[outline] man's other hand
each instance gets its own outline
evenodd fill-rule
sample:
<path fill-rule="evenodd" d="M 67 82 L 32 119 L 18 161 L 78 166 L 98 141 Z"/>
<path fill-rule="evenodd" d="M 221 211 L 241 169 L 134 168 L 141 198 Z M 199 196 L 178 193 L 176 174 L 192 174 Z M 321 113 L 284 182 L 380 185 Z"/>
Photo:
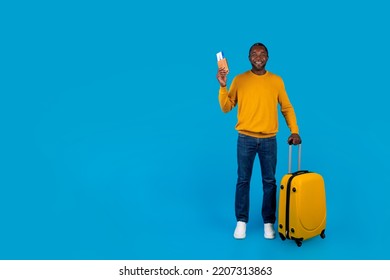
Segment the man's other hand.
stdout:
<path fill-rule="evenodd" d="M 299 134 L 294 133 L 290 135 L 288 139 L 288 143 L 289 145 L 294 144 L 292 145 L 297 145 L 302 143 L 302 141 L 299 135 Z"/>

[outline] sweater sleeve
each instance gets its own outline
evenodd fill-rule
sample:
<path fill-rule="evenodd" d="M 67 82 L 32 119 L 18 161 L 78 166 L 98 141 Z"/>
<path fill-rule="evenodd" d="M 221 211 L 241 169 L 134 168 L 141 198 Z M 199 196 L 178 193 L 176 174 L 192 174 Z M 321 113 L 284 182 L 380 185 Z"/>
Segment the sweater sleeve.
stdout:
<path fill-rule="evenodd" d="M 279 101 L 278 99 L 281 109 L 281 111 L 286 121 L 286 123 L 289 128 L 291 133 L 299 133 L 298 124 L 297 126 L 297 121 L 294 109 L 290 101 L 284 86 L 283 80 L 281 86 L 279 93 Z"/>
<path fill-rule="evenodd" d="M 225 87 L 220 87 L 219 92 L 219 101 L 221 109 L 224 113 L 226 113 L 230 111 L 236 106 L 237 102 L 237 89 L 235 79 L 233 79 L 232 83 L 229 90 L 228 90 L 227 86 Z"/>

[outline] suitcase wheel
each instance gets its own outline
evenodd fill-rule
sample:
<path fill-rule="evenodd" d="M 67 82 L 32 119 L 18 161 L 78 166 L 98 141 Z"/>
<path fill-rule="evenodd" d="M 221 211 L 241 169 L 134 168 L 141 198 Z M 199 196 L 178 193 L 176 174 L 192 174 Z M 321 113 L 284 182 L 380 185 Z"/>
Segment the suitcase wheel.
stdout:
<path fill-rule="evenodd" d="M 298 240 L 295 240 L 296 243 L 298 247 L 301 247 L 302 245 L 302 241 Z"/>
<path fill-rule="evenodd" d="M 284 240 L 282 241 L 286 240 L 286 238 L 283 234 L 279 232 L 279 237 L 280 235 L 281 240 Z"/>
<path fill-rule="evenodd" d="M 320 236 L 323 240 L 325 237 L 325 230 L 323 230 L 320 235 Z"/>

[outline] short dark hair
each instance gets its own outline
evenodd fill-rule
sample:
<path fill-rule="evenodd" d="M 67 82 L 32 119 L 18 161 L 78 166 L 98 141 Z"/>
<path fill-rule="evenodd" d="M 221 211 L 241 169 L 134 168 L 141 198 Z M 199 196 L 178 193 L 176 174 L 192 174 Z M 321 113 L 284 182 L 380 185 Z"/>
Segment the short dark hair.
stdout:
<path fill-rule="evenodd" d="M 253 47 L 258 46 L 264 47 L 264 48 L 267 53 L 268 56 L 268 51 L 267 47 L 262 43 L 258 42 L 254 44 L 250 47 L 249 54 L 250 55 L 253 48 Z"/>

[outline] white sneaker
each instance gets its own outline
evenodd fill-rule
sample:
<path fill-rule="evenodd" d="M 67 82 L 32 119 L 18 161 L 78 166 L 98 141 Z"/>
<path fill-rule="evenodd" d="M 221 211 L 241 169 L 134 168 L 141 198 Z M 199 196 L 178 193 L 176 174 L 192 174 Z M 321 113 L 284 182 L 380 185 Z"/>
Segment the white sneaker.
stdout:
<path fill-rule="evenodd" d="M 245 239 L 246 235 L 246 223 L 241 221 L 238 221 L 234 233 L 234 238 L 237 239 Z"/>
<path fill-rule="evenodd" d="M 275 237 L 275 235 L 274 224 L 270 223 L 265 223 L 264 226 L 264 238 L 269 239 L 274 239 Z"/>

